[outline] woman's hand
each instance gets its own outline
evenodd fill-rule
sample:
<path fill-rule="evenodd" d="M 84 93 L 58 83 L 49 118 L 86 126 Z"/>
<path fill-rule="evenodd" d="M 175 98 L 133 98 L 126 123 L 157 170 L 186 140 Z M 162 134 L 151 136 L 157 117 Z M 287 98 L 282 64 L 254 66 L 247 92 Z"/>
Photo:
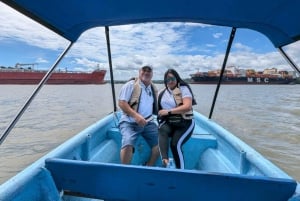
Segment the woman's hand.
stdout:
<path fill-rule="evenodd" d="M 169 115 L 169 112 L 170 110 L 163 109 L 159 111 L 158 114 L 160 116 L 165 116 Z"/>

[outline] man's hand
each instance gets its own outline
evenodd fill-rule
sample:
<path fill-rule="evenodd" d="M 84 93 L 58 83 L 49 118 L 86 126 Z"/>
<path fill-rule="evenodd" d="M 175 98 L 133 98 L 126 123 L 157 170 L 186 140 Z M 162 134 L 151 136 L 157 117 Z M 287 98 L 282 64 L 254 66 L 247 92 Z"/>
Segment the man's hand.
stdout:
<path fill-rule="evenodd" d="M 143 116 L 142 116 L 138 113 L 136 113 L 136 115 L 134 117 L 135 120 L 138 125 L 144 127 L 147 123 L 147 121 L 145 120 Z"/>

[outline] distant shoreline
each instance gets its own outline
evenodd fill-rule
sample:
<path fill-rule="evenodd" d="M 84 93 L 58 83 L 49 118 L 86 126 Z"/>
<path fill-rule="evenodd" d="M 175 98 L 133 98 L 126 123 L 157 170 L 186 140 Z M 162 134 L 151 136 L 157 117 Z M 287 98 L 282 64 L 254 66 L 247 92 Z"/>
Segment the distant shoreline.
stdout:
<path fill-rule="evenodd" d="M 127 82 L 129 80 L 115 80 L 114 83 L 117 84 L 123 84 Z M 164 84 L 164 81 L 162 80 L 153 80 L 153 83 L 158 84 Z M 198 83 L 193 83 L 191 79 L 182 79 L 185 81 L 190 84 L 200 84 Z M 300 77 L 296 78 L 296 80 L 294 84 L 300 84 Z M 110 83 L 110 80 L 105 80 L 105 83 Z M 245 85 L 247 85 L 246 83 Z"/>

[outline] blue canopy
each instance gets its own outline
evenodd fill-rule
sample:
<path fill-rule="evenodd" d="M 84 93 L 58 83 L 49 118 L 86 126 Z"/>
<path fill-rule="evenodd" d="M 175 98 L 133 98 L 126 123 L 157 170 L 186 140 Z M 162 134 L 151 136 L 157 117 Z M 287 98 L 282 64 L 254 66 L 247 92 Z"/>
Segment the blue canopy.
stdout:
<path fill-rule="evenodd" d="M 224 26 L 240 28 L 247 28 L 260 32 L 270 39 L 275 47 L 280 47 L 294 42 L 300 39 L 300 14 L 299 10 L 300 6 L 300 0 L 253 0 L 249 1 L 239 0 L 153 0 L 149 1 L 141 0 L 41 0 L 37 1 L 29 0 L 1 0 L 10 6 L 42 24 L 70 41 L 76 41 L 81 34 L 88 29 L 100 26 L 108 26 L 150 22 L 193 22 Z"/>

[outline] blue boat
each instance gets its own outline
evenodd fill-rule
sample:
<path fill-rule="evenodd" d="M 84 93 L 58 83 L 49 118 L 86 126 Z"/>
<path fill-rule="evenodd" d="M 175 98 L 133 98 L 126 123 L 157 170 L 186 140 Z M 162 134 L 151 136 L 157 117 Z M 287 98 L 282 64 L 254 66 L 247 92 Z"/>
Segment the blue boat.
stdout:
<path fill-rule="evenodd" d="M 150 150 L 142 138 L 138 139 L 138 145 L 131 165 L 121 165 L 119 156 L 121 139 L 118 127 L 120 114 L 114 101 L 112 113 L 90 126 L 44 156 L 4 183 L 0 187 L 0 201 L 78 201 L 115 200 L 138 201 L 168 200 L 251 201 L 300 201 L 300 186 L 298 182 L 263 156 L 212 120 L 213 109 L 218 93 L 221 80 L 219 80 L 217 86 L 211 110 L 208 118 L 194 111 L 196 125 L 192 137 L 183 147 L 185 158 L 185 170 L 177 169 L 163 168 L 159 160 L 154 168 L 141 165 L 149 158 Z M 41 81 L 25 104 L 1 136 L 0 143 L 1 145 L 28 106 L 54 71 L 57 65 L 83 32 L 91 28 L 100 26 L 105 27 L 109 57 L 112 93 L 115 100 L 115 95 L 109 37 L 109 26 L 153 22 L 193 22 L 232 27 L 231 32 L 221 72 L 223 76 L 230 49 L 236 30 L 240 28 L 245 28 L 257 31 L 265 35 L 282 54 L 295 71 L 300 73 L 299 69 L 289 56 L 283 51 L 282 47 L 300 40 L 300 14 L 298 10 L 300 6 L 300 1 L 294 0 L 254 0 L 250 1 L 230 0 L 215 0 L 205 1 L 199 0 L 173 1 L 161 0 L 143 1 L 133 0 L 127 1 L 105 0 L 72 1 L 52 0 L 35 1 L 29 0 L 1 0 L 6 4 L 36 21 L 70 41 L 68 45 Z"/>

